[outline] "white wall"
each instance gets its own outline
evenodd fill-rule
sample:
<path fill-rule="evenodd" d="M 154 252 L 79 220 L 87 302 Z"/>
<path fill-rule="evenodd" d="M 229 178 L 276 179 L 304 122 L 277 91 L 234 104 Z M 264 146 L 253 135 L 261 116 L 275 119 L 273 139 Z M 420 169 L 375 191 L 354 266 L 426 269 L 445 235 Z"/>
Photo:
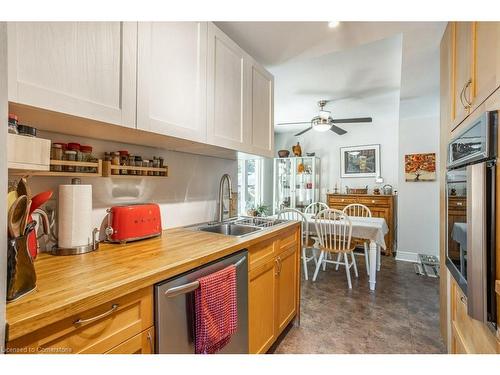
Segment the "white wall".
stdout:
<path fill-rule="evenodd" d="M 439 168 L 439 115 L 425 115 L 410 117 L 404 117 L 400 118 L 399 141 L 399 158 L 400 162 L 398 206 L 398 246 L 397 259 L 416 261 L 418 253 L 439 256 L 439 174 L 436 172 L 436 181 L 428 182 L 406 182 L 404 174 L 404 154 L 435 152 L 437 157 L 437 172 Z M 404 102 L 402 102 L 402 115 L 406 112 Z M 409 103 L 408 106 L 418 107 L 418 103 Z"/>
<path fill-rule="evenodd" d="M 296 138 L 292 133 L 275 133 L 275 147 L 276 151 L 283 149 L 291 150 L 292 146 L 300 142 L 303 154 L 314 151 L 321 160 L 321 177 L 320 200 L 325 202 L 327 191 L 332 192 L 335 184 L 345 192 L 345 187 L 356 188 L 368 186 L 370 190 L 376 186 L 374 178 L 340 178 L 340 147 L 374 144 L 381 144 L 381 175 L 387 184 L 397 187 L 398 181 L 398 143 L 399 121 L 399 91 L 394 91 L 378 96 L 355 101 L 343 101 L 337 105 L 343 113 L 349 112 L 351 105 L 358 113 L 361 106 L 364 115 L 373 117 L 373 124 L 338 124 L 348 132 L 341 136 L 331 132 L 322 133 L 312 130 Z"/>
<path fill-rule="evenodd" d="M 8 122 L 7 115 L 7 30 L 5 21 L 0 23 L 0 124 L 4 126 L 0 126 L 0 183 L 0 211 L 0 260 L 0 353 L 3 353 L 3 344 L 5 341 L 5 312 L 7 268 L 6 261 L 7 227 L 6 220 L 7 222 L 6 214 L 7 210 L 5 197 L 7 193 L 7 189 L 6 142 L 7 126 L 4 125 Z"/>
<path fill-rule="evenodd" d="M 163 228 L 167 228 L 192 224 L 215 219 L 218 195 L 219 181 L 222 174 L 227 173 L 231 175 L 234 189 L 237 185 L 237 161 L 196 155 L 153 148 L 70 136 L 40 131 L 39 136 L 55 141 L 64 142 L 72 141 L 93 146 L 93 154 L 102 158 L 103 151 L 127 150 L 131 153 L 145 157 L 162 156 L 169 168 L 169 177 L 162 179 L 140 179 L 82 178 L 82 184 L 93 184 L 93 221 L 95 226 L 99 228 L 106 215 L 106 209 L 114 205 L 133 203 L 153 202 L 160 205 Z M 34 194 L 50 189 L 54 191 L 56 198 L 59 184 L 70 184 L 70 178 L 34 177 L 29 180 Z M 54 199 L 49 204 L 56 204 Z"/>

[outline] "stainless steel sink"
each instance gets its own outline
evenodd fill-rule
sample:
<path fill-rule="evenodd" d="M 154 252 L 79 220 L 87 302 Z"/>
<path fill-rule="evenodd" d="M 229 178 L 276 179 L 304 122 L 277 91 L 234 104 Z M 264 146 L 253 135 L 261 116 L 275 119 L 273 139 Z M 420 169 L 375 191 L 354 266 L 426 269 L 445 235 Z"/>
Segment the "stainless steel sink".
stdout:
<path fill-rule="evenodd" d="M 236 217 L 220 223 L 219 222 L 203 223 L 186 227 L 190 229 L 232 236 L 240 237 L 248 235 L 286 222 L 285 220 L 279 220 L 272 218 L 260 218 L 240 217 Z"/>
<path fill-rule="evenodd" d="M 229 224 L 220 224 L 203 226 L 198 228 L 198 230 L 203 231 L 222 234 L 226 235 L 237 236 L 242 236 L 264 229 L 258 227 L 246 226 L 235 224 L 227 223 Z"/>

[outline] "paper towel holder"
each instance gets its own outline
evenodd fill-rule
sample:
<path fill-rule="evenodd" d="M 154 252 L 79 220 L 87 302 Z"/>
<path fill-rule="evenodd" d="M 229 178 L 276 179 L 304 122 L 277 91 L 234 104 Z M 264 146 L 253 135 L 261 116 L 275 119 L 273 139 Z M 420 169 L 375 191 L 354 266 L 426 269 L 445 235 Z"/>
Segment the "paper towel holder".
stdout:
<path fill-rule="evenodd" d="M 56 245 L 49 251 L 50 254 L 55 255 L 76 255 L 83 254 L 98 250 L 99 246 L 99 242 L 97 238 L 97 235 L 99 231 L 97 228 L 94 228 L 92 232 L 92 243 L 85 245 L 68 248 L 61 248 Z"/>

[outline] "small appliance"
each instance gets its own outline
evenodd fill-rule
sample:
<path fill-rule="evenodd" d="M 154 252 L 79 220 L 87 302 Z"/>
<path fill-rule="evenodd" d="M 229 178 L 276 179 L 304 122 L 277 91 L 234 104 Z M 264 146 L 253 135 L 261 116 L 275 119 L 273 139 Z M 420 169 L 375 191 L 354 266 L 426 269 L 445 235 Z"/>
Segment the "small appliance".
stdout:
<path fill-rule="evenodd" d="M 107 242 L 123 243 L 157 236 L 161 235 L 162 228 L 160 210 L 157 204 L 150 203 L 148 204 L 140 204 L 117 206 L 112 207 L 107 210 L 108 214 L 108 223 L 105 232 Z"/>

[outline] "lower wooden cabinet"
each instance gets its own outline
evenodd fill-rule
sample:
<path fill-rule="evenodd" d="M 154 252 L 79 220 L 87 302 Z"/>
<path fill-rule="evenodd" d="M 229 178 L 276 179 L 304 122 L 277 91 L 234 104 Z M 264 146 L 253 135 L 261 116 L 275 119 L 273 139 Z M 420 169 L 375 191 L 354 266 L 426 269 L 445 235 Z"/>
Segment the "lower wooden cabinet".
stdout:
<path fill-rule="evenodd" d="M 107 352 L 150 329 L 153 325 L 153 287 L 148 287 L 113 300 L 107 303 L 77 314 L 14 340 L 8 342 L 8 352 L 33 354 L 37 353 L 46 354 L 52 353 L 57 354 L 98 354 Z M 131 344 L 127 344 L 122 350 L 129 348 Z"/>
<path fill-rule="evenodd" d="M 150 327 L 150 328 L 135 336 L 129 339 L 107 352 L 106 354 L 155 354 L 154 343 L 154 327 Z"/>
<path fill-rule="evenodd" d="M 250 267 L 249 272 L 249 350 L 251 354 L 265 353 L 271 346 L 285 328 L 299 312 L 300 238 L 300 227 L 293 232 L 289 232 L 267 242 L 249 248 Z"/>
<path fill-rule="evenodd" d="M 497 341 L 493 333 L 491 333 L 484 323 L 471 318 L 467 313 L 467 298 L 455 281 L 451 281 L 451 331 L 452 335 L 451 346 L 451 353 L 456 354 L 494 354 L 500 352 L 500 342 Z"/>

